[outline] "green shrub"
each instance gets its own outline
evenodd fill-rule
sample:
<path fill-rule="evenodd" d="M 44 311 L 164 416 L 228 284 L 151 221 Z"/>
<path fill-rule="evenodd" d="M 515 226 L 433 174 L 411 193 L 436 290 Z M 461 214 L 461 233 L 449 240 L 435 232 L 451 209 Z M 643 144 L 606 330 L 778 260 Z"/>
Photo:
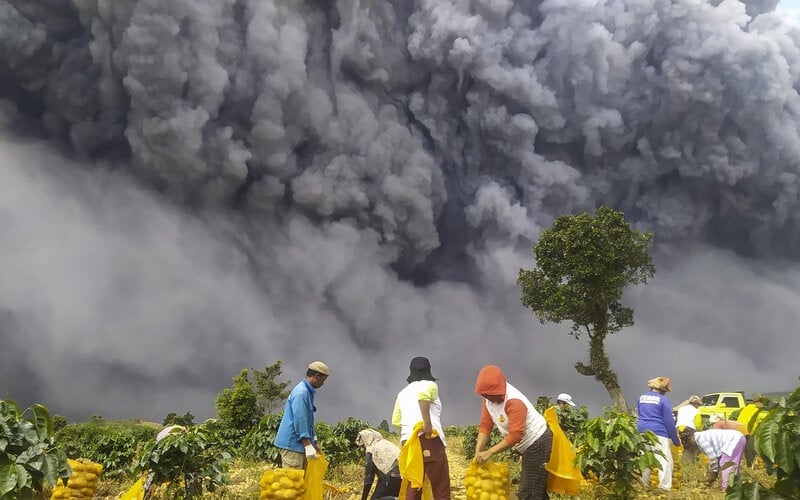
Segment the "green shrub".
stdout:
<path fill-rule="evenodd" d="M 86 458 L 103 465 L 104 471 L 104 476 L 113 477 L 126 474 L 138 451 L 145 442 L 154 438 L 157 432 L 156 428 L 136 422 L 128 421 L 106 421 L 102 419 L 94 418 L 90 422 L 69 424 L 56 433 L 55 437 L 57 446 L 65 452 L 68 457 L 73 459 Z"/>
<path fill-rule="evenodd" d="M 635 417 L 627 413 L 607 409 L 603 417 L 597 417 L 587 421 L 583 429 L 577 434 L 574 444 L 577 450 L 577 464 L 585 477 L 591 473 L 599 479 L 595 494 L 596 498 L 621 499 L 632 498 L 635 494 L 635 485 L 639 483 L 643 470 L 661 467 L 650 447 L 658 444 L 658 439 L 652 432 L 638 433 Z"/>
<path fill-rule="evenodd" d="M 362 453 L 359 447 L 355 443 L 358 432 L 370 426 L 368 422 L 356 419 L 349 416 L 346 420 L 338 422 L 334 428 L 324 422 L 316 423 L 315 431 L 326 458 L 332 467 L 355 462 L 362 460 Z"/>
<path fill-rule="evenodd" d="M 461 444 L 464 455 L 469 458 L 474 458 L 474 454 L 477 443 L 478 429 L 479 425 L 469 425 L 462 430 L 461 435 Z M 502 460 L 509 460 L 514 461 L 519 460 L 521 455 L 510 449 L 497 454 L 495 459 Z M 487 449 L 493 446 L 501 440 L 502 436 L 497 428 L 494 426 L 489 437 L 489 442 L 486 447 Z M 446 431 L 446 437 L 448 436 Z"/>
<path fill-rule="evenodd" d="M 243 457 L 256 460 L 265 460 L 270 463 L 277 465 L 281 464 L 279 449 L 273 445 L 283 413 L 284 412 L 268 415 L 262 418 L 257 426 L 253 427 L 245 437 L 240 448 L 240 452 Z"/>
<path fill-rule="evenodd" d="M 203 424 L 208 431 L 213 433 L 220 442 L 222 447 L 237 454 L 239 449 L 250 429 L 238 429 L 226 426 L 221 420 L 212 419 L 207 421 Z"/>
<path fill-rule="evenodd" d="M 41 492 L 45 482 L 54 485 L 58 478 L 67 479 L 72 472 L 67 462 L 67 458 L 64 452 L 56 447 L 53 432 L 53 423 L 47 408 L 37 403 L 22 412 L 16 402 L 0 400 L 0 499 L 14 499 L 31 498 L 33 492 Z"/>
<path fill-rule="evenodd" d="M 767 473 L 776 476 L 776 480 L 772 488 L 766 488 L 761 484 L 744 481 L 738 475 L 733 485 L 728 487 L 726 498 L 776 498 L 795 499 L 800 498 L 800 386 L 786 398 L 782 398 L 769 404 L 766 417 L 760 422 L 753 435 L 755 450 L 764 462 Z"/>
<path fill-rule="evenodd" d="M 216 397 L 215 404 L 218 418 L 223 425 L 239 430 L 249 431 L 259 419 L 257 399 L 254 387 L 248 378 L 248 369 L 241 369 L 240 374 L 233 379 L 234 383 L 233 388 L 226 388 Z"/>
<path fill-rule="evenodd" d="M 204 425 L 190 427 L 186 432 L 171 433 L 158 442 L 154 439 L 148 442 L 134 465 L 134 472 L 137 476 L 148 472 L 154 485 L 165 485 L 167 495 L 172 498 L 184 498 L 188 499 L 200 497 L 204 491 L 213 492 L 220 486 L 228 482 L 227 469 L 232 455 L 224 450 L 222 443 L 216 435 Z"/>

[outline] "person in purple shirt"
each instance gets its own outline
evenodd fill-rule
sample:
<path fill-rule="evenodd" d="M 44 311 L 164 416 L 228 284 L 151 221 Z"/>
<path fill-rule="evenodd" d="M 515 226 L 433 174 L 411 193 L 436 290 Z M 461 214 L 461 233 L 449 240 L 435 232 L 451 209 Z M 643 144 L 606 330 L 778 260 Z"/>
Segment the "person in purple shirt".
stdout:
<path fill-rule="evenodd" d="M 661 376 L 648 381 L 649 391 L 640 396 L 637 404 L 638 416 L 637 431 L 641 433 L 650 430 L 659 438 L 659 444 L 654 448 L 663 452 L 663 456 L 655 455 L 661 466 L 659 473 L 659 489 L 669 491 L 672 487 L 673 460 L 670 445 L 671 441 L 676 447 L 681 445 L 677 433 L 671 405 L 665 394 L 671 390 L 669 378 Z M 650 486 L 650 469 L 643 472 L 642 480 L 645 486 Z"/>

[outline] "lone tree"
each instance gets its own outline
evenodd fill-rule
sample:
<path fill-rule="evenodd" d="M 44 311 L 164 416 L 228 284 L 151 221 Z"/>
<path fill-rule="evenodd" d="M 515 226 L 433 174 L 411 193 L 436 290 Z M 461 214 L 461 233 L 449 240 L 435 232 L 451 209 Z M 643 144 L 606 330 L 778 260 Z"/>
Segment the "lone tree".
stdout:
<path fill-rule="evenodd" d="M 551 227 L 543 231 L 539 240 L 533 249 L 536 257 L 536 268 L 531 270 L 520 269 L 518 282 L 522 287 L 522 304 L 533 311 L 542 323 L 546 321 L 558 323 L 566 320 L 573 321 L 570 334 L 578 338 L 585 332 L 589 340 L 589 363 L 577 362 L 574 368 L 583 375 L 591 376 L 604 385 L 617 409 L 625 412 L 629 410 L 615 372 L 611 369 L 604 343 L 607 336 L 633 324 L 633 310 L 620 304 L 624 288 L 631 284 L 644 284 L 656 273 L 649 252 L 652 236 L 650 232 L 640 232 L 630 227 L 622 213 L 606 207 L 599 207 L 594 214 L 564 215 L 557 217 Z"/>

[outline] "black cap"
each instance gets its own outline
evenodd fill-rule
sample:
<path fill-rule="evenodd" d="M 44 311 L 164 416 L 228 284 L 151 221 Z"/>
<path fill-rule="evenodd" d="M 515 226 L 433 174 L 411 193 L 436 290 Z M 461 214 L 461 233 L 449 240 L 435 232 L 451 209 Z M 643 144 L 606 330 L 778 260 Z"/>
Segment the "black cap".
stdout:
<path fill-rule="evenodd" d="M 432 375 L 430 371 L 431 369 L 430 361 L 425 357 L 416 357 L 411 360 L 410 367 L 410 374 L 407 380 L 409 382 L 423 380 L 430 380 L 435 381 L 436 379 Z"/>

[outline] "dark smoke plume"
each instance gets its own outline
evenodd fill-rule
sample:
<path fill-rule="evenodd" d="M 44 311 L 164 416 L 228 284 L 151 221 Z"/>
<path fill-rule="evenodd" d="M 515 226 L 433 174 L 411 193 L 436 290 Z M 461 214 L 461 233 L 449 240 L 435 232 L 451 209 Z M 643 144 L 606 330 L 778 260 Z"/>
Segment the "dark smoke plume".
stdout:
<path fill-rule="evenodd" d="M 320 418 L 332 421 L 351 415 L 377 422 L 387 418 L 412 356 L 429 355 L 453 424 L 467 424 L 478 403 L 470 388 L 482 365 L 498 364 L 532 397 L 566 391 L 597 411 L 608 402 L 600 386 L 571 368 L 587 349 L 567 336 L 568 325 L 542 325 L 520 305 L 515 273 L 534 264 L 530 247 L 555 216 L 608 205 L 623 211 L 638 228 L 654 231 L 658 274 L 652 283 L 627 294 L 638 323 L 609 341 L 612 360 L 631 399 L 653 375 L 671 375 L 676 398 L 716 390 L 780 390 L 796 385 L 797 320 L 800 295 L 800 96 L 800 24 L 775 12 L 776 1 L 592 0 L 354 0 L 289 2 L 268 0 L 0 0 L 0 265 L 0 393 L 25 402 L 39 401 L 72 418 L 138 416 L 159 420 L 170 411 L 213 417 L 213 398 L 244 367 L 261 367 L 283 359 L 287 378 L 298 381 L 308 360 L 323 358 L 335 374 L 320 392 Z"/>

